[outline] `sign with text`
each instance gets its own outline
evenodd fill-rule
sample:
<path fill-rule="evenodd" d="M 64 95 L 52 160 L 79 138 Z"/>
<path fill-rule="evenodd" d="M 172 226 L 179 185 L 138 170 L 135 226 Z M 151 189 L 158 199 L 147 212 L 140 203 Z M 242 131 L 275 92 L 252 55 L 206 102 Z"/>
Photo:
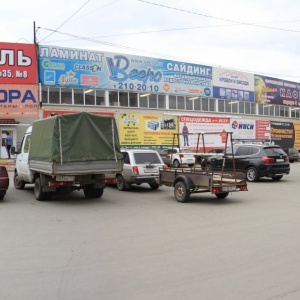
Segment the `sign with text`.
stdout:
<path fill-rule="evenodd" d="M 173 116 L 169 116 L 161 114 L 144 114 L 128 113 L 124 113 L 119 115 L 119 130 L 120 142 L 121 146 L 125 147 L 136 148 L 167 148 L 172 146 L 174 141 L 174 133 L 178 133 L 178 122 L 177 117 Z M 179 146 L 176 142 L 173 146 Z"/>
<path fill-rule="evenodd" d="M 0 84 L 37 84 L 37 63 L 36 46 L 33 44 L 11 43 L 0 43 Z"/>
<path fill-rule="evenodd" d="M 213 97 L 223 99 L 242 101 L 253 102 L 255 101 L 254 96 L 254 74 L 247 73 L 238 71 L 220 68 L 214 67 L 213 70 Z"/>
<path fill-rule="evenodd" d="M 68 87 L 95 88 L 117 90 L 121 90 L 151 93 L 151 92 L 169 94 L 194 95 L 206 97 L 212 96 L 212 67 L 190 63 L 155 58 L 105 52 L 80 49 L 66 48 L 51 46 L 39 46 L 39 62 L 40 80 L 43 85 L 51 85 Z"/>
<path fill-rule="evenodd" d="M 13 118 L 11 117 L 27 118 L 25 117 L 35 118 L 39 116 L 38 86 L 39 85 L 18 85 L 12 84 L 8 85 L 7 84 L 3 85 L 0 85 L 0 118 Z"/>

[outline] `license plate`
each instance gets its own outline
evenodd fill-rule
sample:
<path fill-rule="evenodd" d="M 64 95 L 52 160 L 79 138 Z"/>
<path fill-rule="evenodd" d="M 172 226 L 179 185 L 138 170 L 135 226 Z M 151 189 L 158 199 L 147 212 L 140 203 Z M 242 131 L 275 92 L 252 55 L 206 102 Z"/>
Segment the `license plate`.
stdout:
<path fill-rule="evenodd" d="M 57 176 L 56 179 L 56 181 L 75 181 L 75 176 Z"/>
<path fill-rule="evenodd" d="M 144 172 L 147 173 L 158 173 L 158 169 L 156 168 L 144 168 Z"/>
<path fill-rule="evenodd" d="M 236 191 L 236 186 L 231 186 L 227 187 L 222 187 L 222 191 L 226 191 L 227 192 L 232 191 Z"/>
<path fill-rule="evenodd" d="M 285 160 L 283 159 L 276 159 L 276 162 L 283 162 Z"/>

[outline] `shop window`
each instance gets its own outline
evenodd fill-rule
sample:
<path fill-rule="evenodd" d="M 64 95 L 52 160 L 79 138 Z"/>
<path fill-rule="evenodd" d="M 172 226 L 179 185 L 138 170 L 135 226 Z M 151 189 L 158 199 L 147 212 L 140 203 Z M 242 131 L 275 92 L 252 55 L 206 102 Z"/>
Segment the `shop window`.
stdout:
<path fill-rule="evenodd" d="M 83 91 L 85 90 L 79 89 L 73 89 L 74 100 L 74 104 L 77 105 L 83 105 L 84 103 L 84 95 Z"/>
<path fill-rule="evenodd" d="M 128 107 L 128 92 L 119 92 L 119 105 L 121 106 Z"/>
<path fill-rule="evenodd" d="M 251 114 L 251 110 L 250 103 L 249 102 L 245 102 L 245 114 Z"/>
<path fill-rule="evenodd" d="M 218 100 L 218 112 L 225 112 L 225 100 L 219 99 Z"/>
<path fill-rule="evenodd" d="M 158 95 L 158 108 L 165 109 L 166 107 L 166 96 L 164 95 Z"/>
<path fill-rule="evenodd" d="M 169 98 L 169 109 L 176 109 L 176 96 L 170 95 Z"/>
<path fill-rule="evenodd" d="M 129 107 L 138 107 L 138 93 L 129 93 Z"/>
<path fill-rule="evenodd" d="M 41 98 L 42 103 L 48 103 L 49 97 L 49 88 L 47 87 L 42 87 L 42 100 Z"/>
<path fill-rule="evenodd" d="M 185 100 L 183 96 L 177 96 L 177 109 L 181 110 L 185 110 Z"/>
<path fill-rule="evenodd" d="M 208 102 L 208 98 L 202 98 L 201 101 L 201 105 L 202 111 L 209 111 Z"/>
<path fill-rule="evenodd" d="M 193 110 L 193 101 L 194 101 L 196 97 L 185 97 L 185 106 L 186 110 Z"/>
<path fill-rule="evenodd" d="M 139 94 L 139 107 L 148 108 L 148 95 L 146 94 L 147 95 L 143 94 Z"/>
<path fill-rule="evenodd" d="M 105 106 L 105 91 L 101 90 L 96 90 L 96 105 L 99 106 Z"/>
<path fill-rule="evenodd" d="M 149 108 L 156 108 L 158 107 L 157 102 L 157 96 L 156 94 L 153 94 L 149 95 Z"/>
<path fill-rule="evenodd" d="M 118 92 L 114 91 L 109 91 L 109 106 L 116 106 L 120 105 L 118 103 Z"/>
<path fill-rule="evenodd" d="M 72 101 L 72 89 L 62 88 L 61 89 L 60 93 L 61 97 L 61 104 L 73 104 Z"/>
<path fill-rule="evenodd" d="M 192 101 L 195 103 L 193 103 L 194 105 L 194 110 L 197 111 L 201 111 L 201 99 L 198 97 Z"/>
<path fill-rule="evenodd" d="M 60 88 L 50 87 L 49 88 L 49 103 L 52 104 L 59 104 L 60 102 Z"/>
<path fill-rule="evenodd" d="M 95 90 L 91 89 L 86 89 L 88 90 L 84 90 L 84 101 L 85 105 L 95 105 Z"/>

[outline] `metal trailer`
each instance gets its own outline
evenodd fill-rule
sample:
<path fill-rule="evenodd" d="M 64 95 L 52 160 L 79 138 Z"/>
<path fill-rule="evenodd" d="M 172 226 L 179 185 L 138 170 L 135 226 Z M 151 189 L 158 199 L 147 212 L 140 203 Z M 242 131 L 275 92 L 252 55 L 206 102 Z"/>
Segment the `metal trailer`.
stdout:
<path fill-rule="evenodd" d="M 196 164 L 191 168 L 173 168 L 171 167 L 167 170 L 160 170 L 160 179 L 159 177 L 160 184 L 170 187 L 174 187 L 174 196 L 178 202 L 186 202 L 189 200 L 192 193 L 202 193 L 209 192 L 217 196 L 217 198 L 222 199 L 226 198 L 230 192 L 247 191 L 247 185 L 245 173 L 244 171 L 236 171 L 234 163 L 234 158 L 232 171 L 224 171 L 224 163 L 221 171 L 215 172 L 211 170 L 207 170 L 201 166 L 196 166 Z M 225 152 L 224 159 L 225 159 L 228 138 L 232 145 L 232 132 L 209 132 L 207 133 L 197 133 L 198 137 L 197 149 L 199 149 L 199 142 L 202 141 L 202 147 L 205 151 L 205 135 L 212 134 L 226 134 Z M 195 156 L 204 155 L 197 152 L 196 150 Z M 175 134 L 179 139 L 179 134 Z M 233 157 L 234 153 L 232 153 Z"/>

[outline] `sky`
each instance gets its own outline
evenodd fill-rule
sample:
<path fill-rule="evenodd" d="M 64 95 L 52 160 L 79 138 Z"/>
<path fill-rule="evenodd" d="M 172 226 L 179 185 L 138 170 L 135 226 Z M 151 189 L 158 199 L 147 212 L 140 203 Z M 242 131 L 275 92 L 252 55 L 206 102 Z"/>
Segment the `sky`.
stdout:
<path fill-rule="evenodd" d="M 300 0 L 226 0 L 119 0 L 28 0 L 11 0 L 1 3 L 0 34 L 0 42 L 25 43 L 34 43 L 34 35 L 38 44 L 136 55 L 161 58 L 232 69 L 257 74 L 293 81 L 300 82 Z"/>

